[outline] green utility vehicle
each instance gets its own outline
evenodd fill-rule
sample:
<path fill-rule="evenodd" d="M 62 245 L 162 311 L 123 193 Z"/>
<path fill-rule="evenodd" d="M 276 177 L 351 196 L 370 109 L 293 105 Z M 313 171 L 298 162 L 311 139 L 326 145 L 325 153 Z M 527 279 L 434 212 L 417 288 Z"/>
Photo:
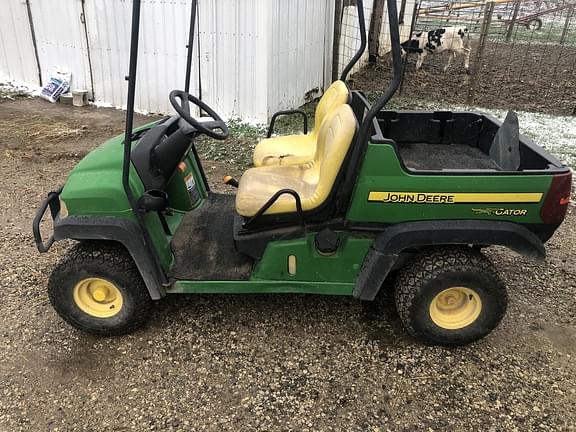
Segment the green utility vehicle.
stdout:
<path fill-rule="evenodd" d="M 238 188 L 234 196 L 211 192 L 194 144 L 201 134 L 223 141 L 228 135 L 227 125 L 210 106 L 188 93 L 192 42 L 189 46 L 185 91 L 172 91 L 169 98 L 177 114 L 133 131 L 140 1 L 133 1 L 133 11 L 126 133 L 99 146 L 76 166 L 61 189 L 50 193 L 39 209 L 32 228 L 40 252 L 46 252 L 55 240 L 70 239 L 78 240 L 51 274 L 48 290 L 52 306 L 71 326 L 105 336 L 133 331 L 149 318 L 154 301 L 174 293 L 308 293 L 352 296 L 363 301 L 374 301 L 385 286 L 393 286 L 396 307 L 407 332 L 429 344 L 463 345 L 487 335 L 501 321 L 507 306 L 507 290 L 481 248 L 498 244 L 535 259 L 544 259 L 546 242 L 564 219 L 571 193 L 571 170 L 518 132 L 518 118 L 511 112 L 503 123 L 477 112 L 388 111 L 383 108 L 400 84 L 402 62 L 395 0 L 388 0 L 394 78 L 380 99 L 371 105 L 361 92 L 348 90 L 346 76 L 365 50 L 366 42 L 362 1 L 357 1 L 362 45 L 341 76 L 320 99 L 312 132 L 303 135 L 267 138 L 256 147 L 253 166 L 239 180 L 227 179 L 227 183 Z M 40 224 L 49 208 L 55 231 L 47 241 L 42 239 Z M 191 104 L 207 115 L 193 117 Z M 303 114 L 295 110 L 278 115 Z"/>

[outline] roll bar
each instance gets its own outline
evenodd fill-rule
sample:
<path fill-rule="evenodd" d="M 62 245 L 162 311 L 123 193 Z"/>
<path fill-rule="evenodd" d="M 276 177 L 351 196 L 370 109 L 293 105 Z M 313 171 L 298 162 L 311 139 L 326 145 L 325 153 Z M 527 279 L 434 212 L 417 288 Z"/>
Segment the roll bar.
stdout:
<path fill-rule="evenodd" d="M 127 107 L 124 138 L 123 166 L 122 175 L 122 184 L 133 213 L 143 237 L 146 248 L 148 253 L 156 263 L 161 262 L 153 245 L 152 240 L 144 222 L 143 215 L 138 207 L 138 203 L 134 196 L 130 187 L 129 177 L 131 162 L 131 146 L 132 142 L 135 138 L 132 132 L 133 126 L 136 80 L 139 37 L 140 18 L 141 0 L 133 0 L 130 53 L 129 68 L 129 75 L 125 78 L 128 82 L 128 86 Z M 166 287 L 170 283 L 164 271 L 160 271 L 158 283 Z"/>
<path fill-rule="evenodd" d="M 129 176 L 131 161 L 131 149 L 134 111 L 136 80 L 139 37 L 140 16 L 141 0 L 133 0 L 132 16 L 131 37 L 129 67 L 129 73 L 126 79 L 128 82 L 127 108 L 125 126 L 124 141 L 123 168 L 122 177 L 123 186 L 129 202 L 137 218 L 139 220 L 136 202 L 129 184 Z"/>
<path fill-rule="evenodd" d="M 369 135 L 372 122 L 375 117 L 389 101 L 398 89 L 401 84 L 403 64 L 402 65 L 400 38 L 396 0 L 387 0 L 388 17 L 389 21 L 390 37 L 393 65 L 393 78 L 382 95 L 372 106 L 365 116 L 359 131 L 358 140 L 359 143 L 367 142 Z"/>
<path fill-rule="evenodd" d="M 192 60 L 194 40 L 195 23 L 196 19 L 197 7 L 198 0 L 192 0 L 191 11 L 191 16 L 189 30 L 189 37 L 187 47 L 187 55 L 186 70 L 184 90 L 187 94 L 189 92 L 192 64 Z"/>
<path fill-rule="evenodd" d="M 340 192 L 342 205 L 341 211 L 346 209 L 351 198 L 353 190 L 368 144 L 370 137 L 371 130 L 378 114 L 395 93 L 401 84 L 403 64 L 402 66 L 400 39 L 396 0 L 387 0 L 387 5 L 388 13 L 393 64 L 393 78 L 382 95 L 368 110 L 365 114 L 355 141 L 356 144 L 352 151 L 348 167 L 347 178 Z"/>
<path fill-rule="evenodd" d="M 385 92 L 372 107 L 367 114 L 363 122 L 359 139 L 366 138 L 372 120 L 375 116 L 393 96 L 399 87 L 402 75 L 402 65 L 398 16 L 396 0 L 387 0 L 387 5 L 393 63 L 393 78 Z M 342 72 L 340 79 L 344 82 L 351 70 L 361 58 L 366 49 L 367 43 L 366 29 L 364 11 L 363 0 L 356 0 L 357 7 L 361 41 L 359 49 L 351 59 Z M 362 129 L 365 129 L 363 135 Z"/>

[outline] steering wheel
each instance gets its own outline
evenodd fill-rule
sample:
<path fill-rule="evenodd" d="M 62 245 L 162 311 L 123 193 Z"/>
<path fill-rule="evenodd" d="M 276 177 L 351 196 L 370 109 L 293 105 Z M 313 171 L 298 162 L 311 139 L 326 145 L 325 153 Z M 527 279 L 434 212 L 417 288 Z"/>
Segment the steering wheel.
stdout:
<path fill-rule="evenodd" d="M 204 102 L 192 95 L 184 91 L 178 90 L 172 90 L 169 95 L 169 99 L 172 106 L 179 115 L 183 119 L 190 125 L 198 131 L 218 140 L 225 140 L 229 135 L 229 130 L 226 124 L 215 111 Z M 202 110 L 208 113 L 212 120 L 203 122 L 199 121 L 191 116 L 189 102 L 191 102 Z M 222 132 L 216 132 L 215 129 L 218 129 Z"/>

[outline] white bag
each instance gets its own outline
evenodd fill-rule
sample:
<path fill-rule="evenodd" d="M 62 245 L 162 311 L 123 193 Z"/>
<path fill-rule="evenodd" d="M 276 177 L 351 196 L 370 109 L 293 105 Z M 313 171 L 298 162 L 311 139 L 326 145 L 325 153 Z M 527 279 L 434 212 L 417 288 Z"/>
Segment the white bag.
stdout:
<path fill-rule="evenodd" d="M 65 69 L 58 67 L 54 67 L 50 73 L 50 79 L 48 83 L 44 87 L 41 92 L 40 97 L 54 103 L 57 101 L 62 93 L 66 93 L 70 88 L 71 73 Z"/>

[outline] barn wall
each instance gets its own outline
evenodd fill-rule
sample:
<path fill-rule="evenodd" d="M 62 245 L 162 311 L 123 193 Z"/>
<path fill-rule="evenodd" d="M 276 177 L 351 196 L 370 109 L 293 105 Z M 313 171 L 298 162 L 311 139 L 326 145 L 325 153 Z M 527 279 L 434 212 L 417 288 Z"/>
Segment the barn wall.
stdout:
<path fill-rule="evenodd" d="M 34 24 L 39 60 L 41 66 L 42 78 L 43 83 L 48 82 L 51 69 L 55 66 L 64 66 L 73 72 L 71 85 L 75 88 L 91 90 L 91 84 L 85 31 L 81 20 L 82 14 L 82 5 L 81 1 L 57 0 L 52 0 L 48 3 L 44 0 L 31 0 L 30 5 Z"/>
<path fill-rule="evenodd" d="M 306 94 L 320 93 L 330 82 L 333 28 L 334 0 L 199 0 L 197 32 L 191 88 L 225 117 L 237 116 L 247 121 L 265 122 L 274 111 L 303 104 Z M 72 88 L 89 90 L 97 103 L 125 107 L 127 84 L 124 78 L 128 71 L 131 13 L 131 2 L 114 0 L 30 0 L 43 83 L 48 82 L 50 70 L 57 64 L 72 71 Z M 136 108 L 142 112 L 171 113 L 168 99 L 169 90 L 183 87 L 191 0 L 142 0 Z M 2 0 L 8 2 L 0 17 L 0 76 L 38 85 L 38 67 L 35 60 L 25 3 L 21 0 Z"/>
<path fill-rule="evenodd" d="M 172 113 L 168 98 L 169 90 L 183 89 L 185 75 L 187 34 L 190 17 L 190 0 L 163 2 L 151 0 L 142 0 L 139 51 L 135 107 L 142 111 L 158 113 Z M 86 0 L 86 13 L 95 98 L 99 102 L 119 107 L 126 106 L 127 84 L 124 78 L 128 71 L 131 22 L 131 3 L 114 0 Z M 194 60 L 191 84 L 191 92 L 198 94 L 198 62 Z"/>
<path fill-rule="evenodd" d="M 202 99 L 213 106 L 216 111 L 227 117 L 238 116 L 247 121 L 263 122 L 267 120 L 267 89 L 268 85 L 267 66 L 267 35 L 266 8 L 267 0 L 199 0 L 200 36 L 200 76 L 202 87 Z"/>
<path fill-rule="evenodd" d="M 35 85 L 39 85 L 38 68 L 34 53 L 34 49 L 29 24 L 28 15 L 25 2 L 21 0 L 2 0 L 2 11 L 0 14 L 0 79 L 7 80 L 16 80 Z"/>
<path fill-rule="evenodd" d="M 322 92 L 327 82 L 329 86 L 331 75 L 326 69 L 331 62 L 333 30 L 334 0 L 274 0 L 269 2 L 268 19 L 269 32 L 267 52 L 269 84 L 268 89 L 269 115 L 278 110 L 299 106 L 305 102 L 305 95 L 316 96 Z"/>

